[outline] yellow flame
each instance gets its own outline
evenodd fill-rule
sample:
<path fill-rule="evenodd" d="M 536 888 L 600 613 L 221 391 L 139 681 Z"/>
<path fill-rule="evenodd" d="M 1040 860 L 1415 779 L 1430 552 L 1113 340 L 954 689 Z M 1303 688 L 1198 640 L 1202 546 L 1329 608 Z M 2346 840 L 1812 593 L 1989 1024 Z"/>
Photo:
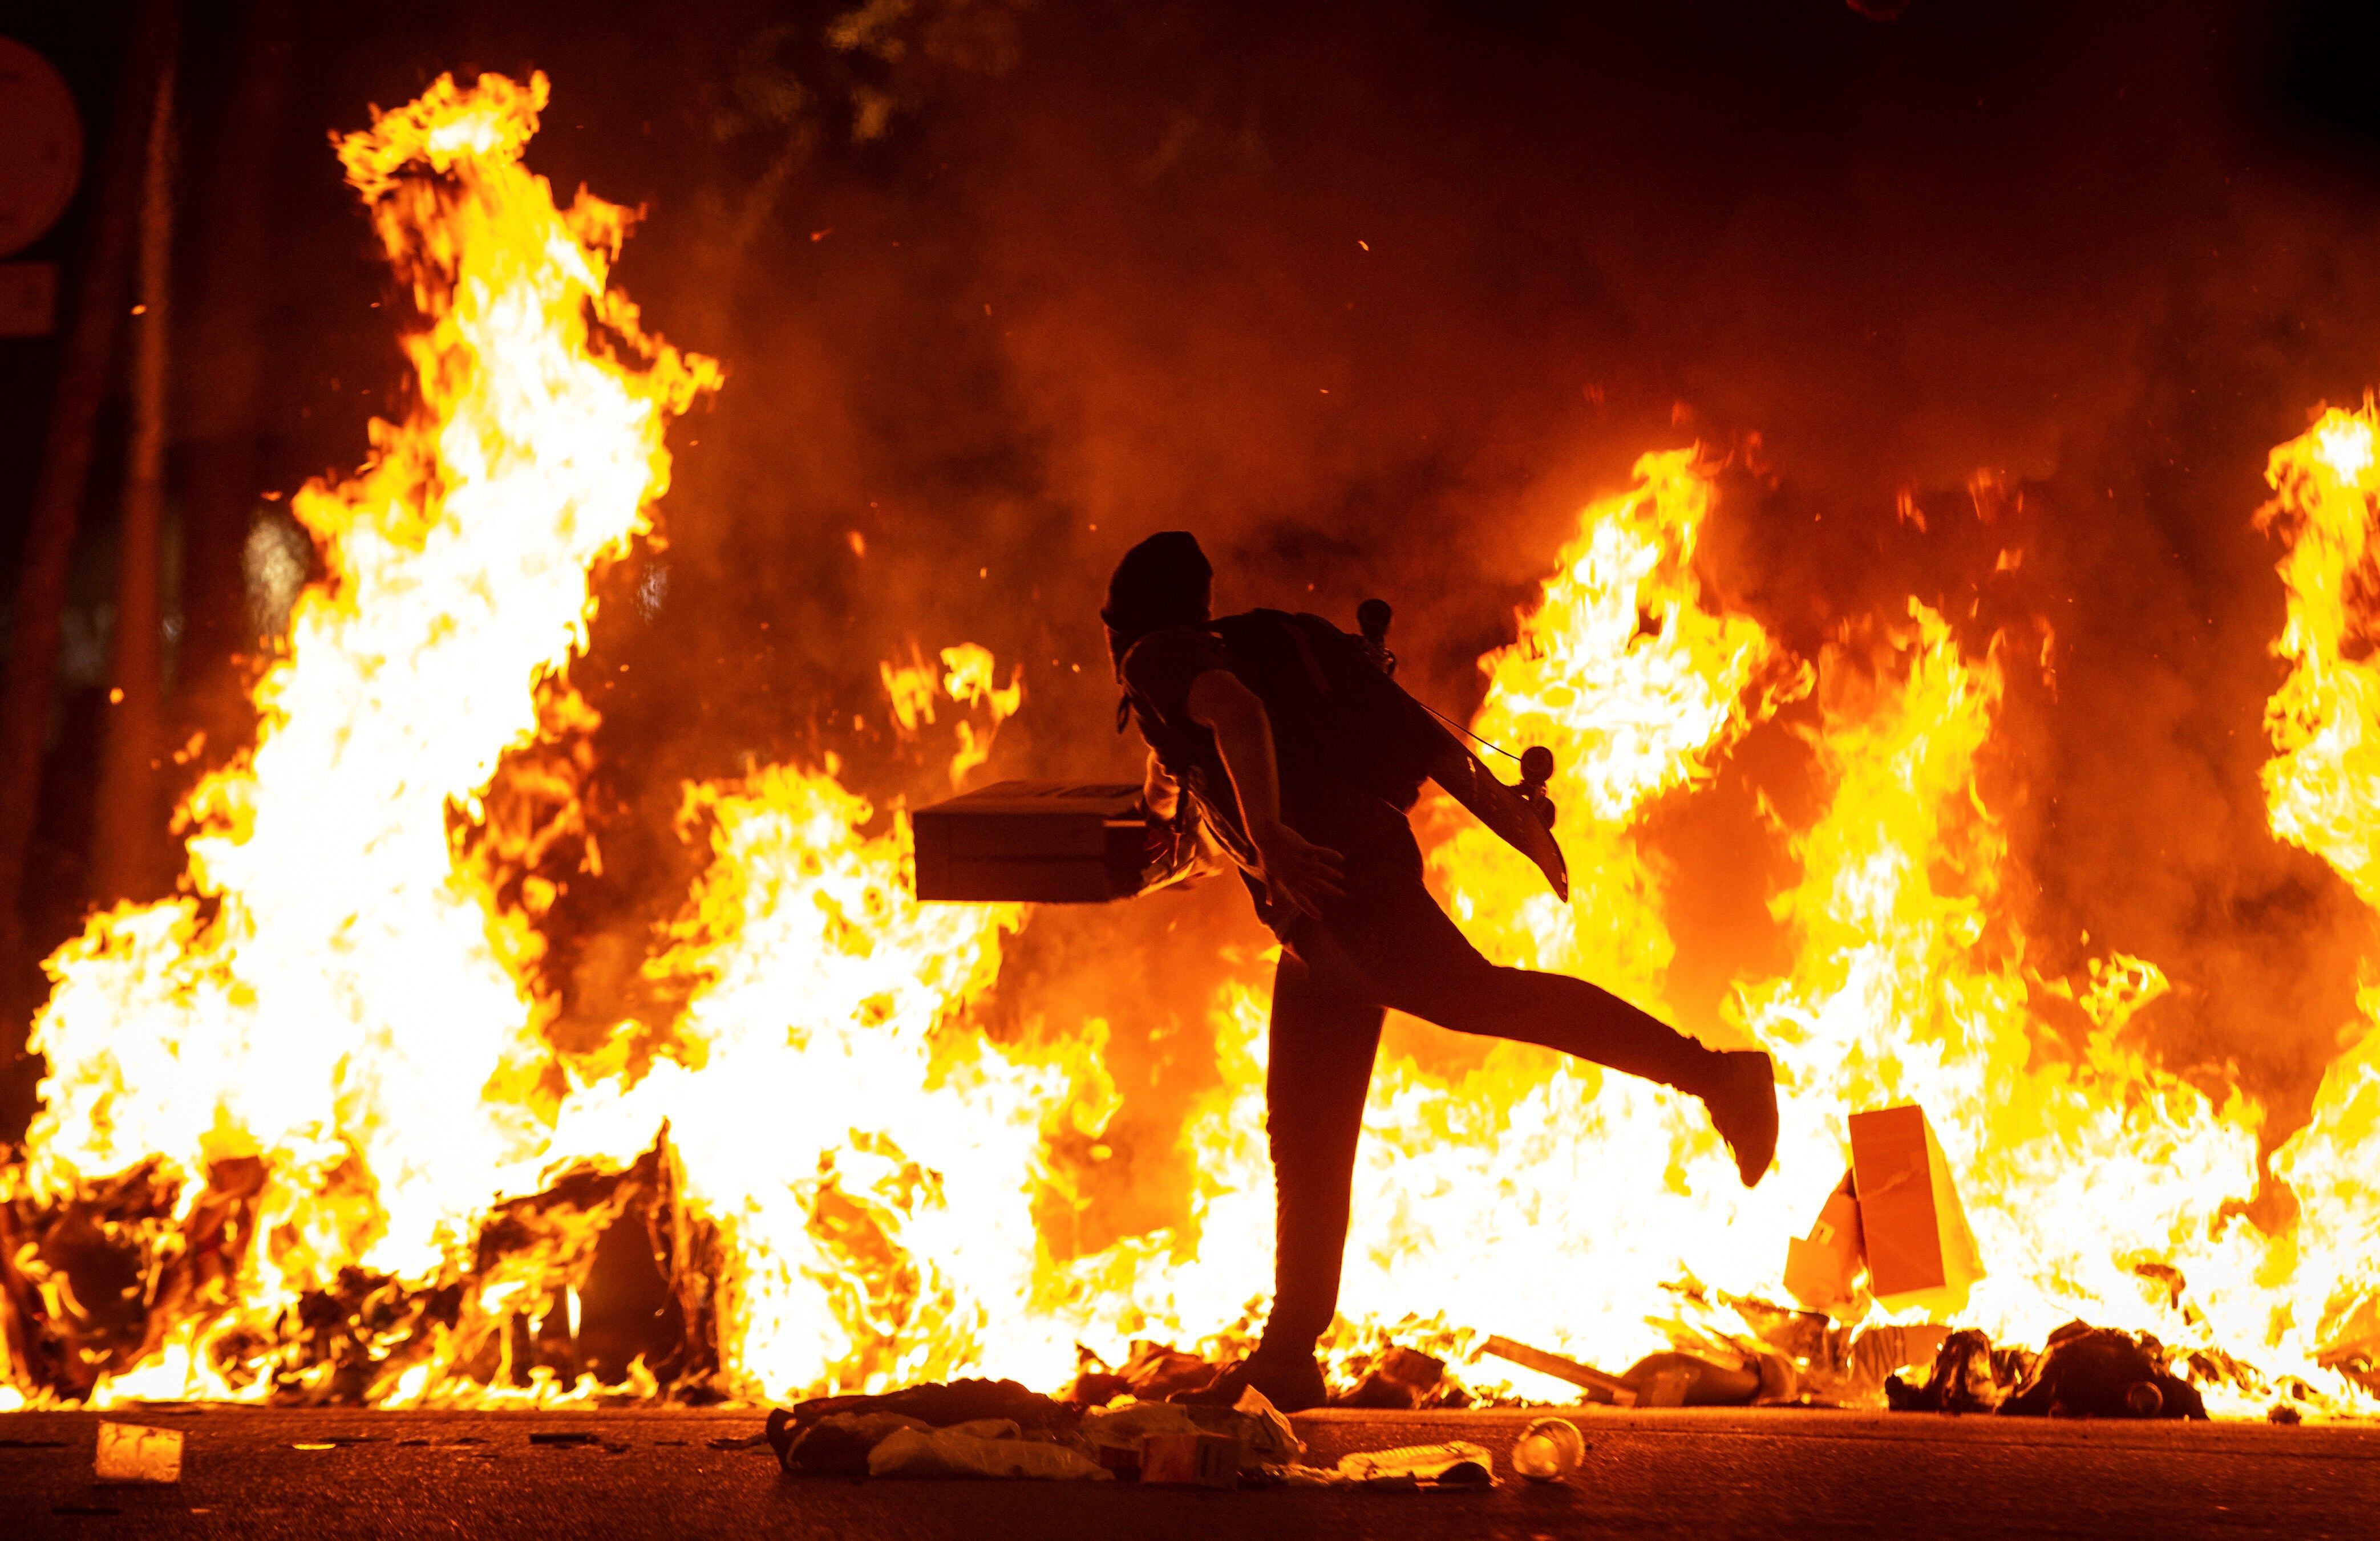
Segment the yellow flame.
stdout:
<path fill-rule="evenodd" d="M 566 211 L 518 161 L 548 89 L 488 76 L 470 88 L 442 79 L 417 103 L 340 141 L 340 154 L 422 317 L 404 341 L 419 397 L 405 420 L 371 424 L 372 458 L 352 479 L 309 484 L 294 510 L 321 544 L 329 577 L 298 603 L 285 649 L 255 692 L 261 719 L 255 748 L 193 793 L 185 896 L 100 915 L 49 964 L 56 985 L 32 1038 L 51 1066 L 19 1181 L 35 1195 L 58 1196 L 152 1157 L 186 1180 L 186 1207 L 215 1163 L 261 1156 L 269 1169 L 246 1306 L 258 1320 L 350 1266 L 421 1279 L 449 1261 L 495 1199 L 536 1189 L 550 1141 L 532 1086 L 552 1061 L 537 1032 L 540 1013 L 496 939 L 507 924 L 454 857 L 448 813 L 475 814 L 500 757 L 537 733 L 537 686 L 585 645 L 590 564 L 625 551 L 668 483 L 665 426 L 720 377 L 716 366 L 645 336 L 633 306 L 606 285 L 627 212 L 583 195 Z"/>
<path fill-rule="evenodd" d="M 563 676 L 592 613 L 587 573 L 641 535 L 669 475 L 663 431 L 720 374 L 647 334 L 607 281 L 628 216 L 583 194 L 566 212 L 520 164 L 547 88 L 491 78 L 434 87 L 339 148 L 423 321 L 406 343 L 421 401 L 403 423 L 375 423 L 366 469 L 298 500 L 331 576 L 298 605 L 286 650 L 260 685 L 257 748 L 188 800 L 189 872 L 182 897 L 100 915 L 57 955 L 34 1043 L 53 1067 L 23 1162 L 0 1170 L 0 1203 L 154 1195 L 118 1239 L 162 1261 L 202 1232 L 227 1248 L 229 1268 L 144 1301 L 146 1337 L 113 1347 L 92 1401 L 177 1396 L 540 1404 L 596 1394 L 593 1380 L 514 1365 L 506 1317 L 576 1324 L 594 1233 L 625 1199 L 549 1202 L 558 1176 L 627 1172 L 662 1135 L 728 1392 L 771 1398 L 987 1371 L 1056 1387 L 1084 1342 L 1242 1341 L 1261 1312 L 1272 1222 L 1263 1121 L 1265 1005 L 1257 959 L 1235 959 L 1211 1006 L 1218 1079 L 1193 1101 L 1172 1156 L 1195 1177 L 1176 1222 L 1090 1247 L 1073 1244 L 1125 1094 L 1108 1061 L 1109 1025 L 986 1007 L 1021 907 L 921 905 L 910 887 L 908 821 L 844 788 L 835 759 L 686 787 L 680 827 L 707 860 L 642 975 L 662 1008 L 579 1055 L 553 1050 L 534 969 L 552 888 L 504 882 L 587 833 L 577 800 L 597 718 Z M 2256 1377 L 2304 1376 L 2348 1407 L 2371 1404 L 2333 1371 L 2340 1344 L 2380 1340 L 2380 1034 L 2368 1029 L 2325 1076 L 2310 1123 L 2272 1158 L 2302 1218 L 2277 1237 L 2258 1226 L 2260 1108 L 2170 1073 L 2143 1048 L 2139 1022 L 2168 989 L 2153 961 L 2114 954 L 2062 979 L 2037 971 L 2010 897 L 2023 877 L 1991 795 L 2005 661 L 1917 601 L 1800 660 L 1696 575 L 1716 473 L 1690 449 L 1645 456 L 1628 491 L 1588 506 L 1513 645 L 1488 656 L 1481 735 L 1551 748 L 1574 903 L 1441 803 L 1423 808 L 1431 880 L 1481 945 L 1500 958 L 1587 975 L 1657 1010 L 1670 991 L 1669 875 L 1648 820 L 1706 787 L 1755 731 L 1804 738 L 1820 811 L 1779 835 L 1800 871 L 1771 904 L 1796 953 L 1783 975 L 1738 978 L 1722 1025 L 1777 1054 L 1785 1094 L 1779 1173 L 1747 1195 L 1696 1106 L 1673 1094 L 1516 1045 L 1463 1057 L 1413 1024 L 1394 1024 L 1367 1108 L 1335 1373 L 1390 1339 L 1461 1356 L 1498 1331 L 1611 1366 L 1718 1325 L 1727 1295 L 1777 1298 L 1783 1252 L 1843 1171 L 1848 1112 L 1912 1099 L 1934 1120 L 1990 1269 L 1961 1319 L 2023 1342 L 2078 1315 L 2252 1367 L 2212 1400 L 2252 1411 Z M 2380 675 L 2369 661 L 2374 417 L 2330 413 L 2273 459 L 2289 612 L 2265 783 L 2276 833 L 2319 854 L 2375 904 Z M 896 726 L 914 738 L 953 704 L 952 783 L 980 768 L 1023 686 L 978 645 L 881 668 Z M 344 1356 L 306 1344 L 301 1296 L 370 1287 Z M 8 1261 L 55 1322 L 92 1316 L 31 1248 Z M 1475 1363 L 1461 1372 L 1487 1393 L 1567 1397 L 1544 1377 Z M 538 1244 L 474 1251 L 506 1202 Z M 25 1401 L 31 1371 L 6 1362 L 0 1407 Z M 427 1309 L 431 1283 L 468 1286 L 456 1312 Z"/>

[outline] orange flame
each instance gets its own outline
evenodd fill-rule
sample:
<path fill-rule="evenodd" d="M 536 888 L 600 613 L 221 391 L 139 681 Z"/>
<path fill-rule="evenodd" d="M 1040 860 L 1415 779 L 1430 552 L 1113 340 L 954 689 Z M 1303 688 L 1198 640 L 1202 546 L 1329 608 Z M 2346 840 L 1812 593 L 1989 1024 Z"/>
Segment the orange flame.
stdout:
<path fill-rule="evenodd" d="M 197 1227 L 233 1239 L 227 1268 L 143 1301 L 145 1336 L 115 1346 L 90 1398 L 335 1396 L 388 1403 L 592 1396 L 593 1382 L 474 1371 L 508 1319 L 576 1318 L 603 1198 L 549 1214 L 531 1246 L 492 1248 L 491 1218 L 572 1176 L 627 1173 L 665 1135 L 666 1183 L 693 1226 L 722 1390 L 771 1398 L 989 1370 L 1054 1387 L 1084 1343 L 1232 1341 L 1262 1309 L 1272 1193 L 1262 1137 L 1264 1005 L 1254 960 L 1235 959 L 1211 1006 L 1220 1077 L 1184 1121 L 1178 1150 L 1196 1186 L 1178 1222 L 1079 1253 L 1057 1244 L 1124 1097 L 1104 1059 L 1109 1026 L 982 1012 L 1022 907 L 920 905 L 910 888 L 907 819 L 844 788 L 834 758 L 686 787 L 680 826 L 709 859 L 643 972 L 663 1010 L 577 1055 L 553 1050 L 534 970 L 550 891 L 497 882 L 584 829 L 574 789 L 596 715 L 564 678 L 593 613 L 587 574 L 642 535 L 668 480 L 667 424 L 721 380 L 717 365 L 650 338 L 607 279 L 629 216 L 584 194 L 566 211 L 522 164 L 546 81 L 435 86 L 338 148 L 423 322 L 406 341 L 420 400 L 403 423 L 373 423 L 371 463 L 297 500 L 327 565 L 260 688 L 257 746 L 188 799 L 189 872 L 180 898 L 98 915 L 58 955 L 33 1042 L 52 1066 L 24 1160 L 0 1170 L 0 1204 L 41 1206 L 154 1183 L 164 1198 L 124 1226 L 145 1256 L 169 1261 Z M 1372 1087 L 1334 1367 L 1343 1378 L 1386 1337 L 1458 1355 L 1499 1331 L 1612 1366 L 1680 1341 L 1743 1341 L 1727 1302 L 1777 1298 L 1782 1256 L 1844 1168 L 1846 1114 L 1885 1101 L 1925 1104 L 1955 1168 L 1988 1269 L 1960 1320 L 2024 1342 L 2079 1315 L 2199 1353 L 2216 1406 L 2246 1412 L 2278 1377 L 2302 1377 L 2344 1408 L 2373 1404 L 2338 1371 L 2343 1344 L 2380 1343 L 2380 1032 L 2332 1065 L 2309 1123 L 2271 1159 L 2302 1214 L 2277 1234 L 2256 1224 L 2262 1109 L 2168 1073 L 2142 1046 L 2137 1022 L 2168 988 L 2152 961 L 2107 955 L 2069 979 L 2041 975 L 2007 895 L 2022 877 L 1991 796 L 2007 664 L 1928 606 L 1841 628 L 1815 661 L 1799 659 L 1696 574 L 1717 471 L 1688 449 L 1644 456 L 1629 491 L 1589 505 L 1512 646 L 1490 654 L 1476 732 L 1503 745 L 1546 744 L 1577 890 L 1564 906 L 1527 865 L 1437 803 L 1422 810 L 1433 884 L 1491 954 L 1586 975 L 1661 1011 L 1675 951 L 1653 812 L 1699 795 L 1755 733 L 1804 738 L 1822 808 L 1803 828 L 1768 813 L 1800 875 L 1770 902 L 1797 952 L 1782 976 L 1737 979 L 1720 1026 L 1777 1053 L 1785 1093 L 1779 1175 L 1748 1195 L 1691 1102 L 1540 1050 L 1505 1044 L 1463 1062 L 1402 1024 Z M 2379 905 L 2380 674 L 2371 663 L 2374 415 L 2332 413 L 2273 460 L 2289 610 L 2265 781 L 2275 833 L 2320 855 Z M 1023 683 L 965 643 L 881 671 L 897 730 L 919 742 L 947 703 L 953 785 L 982 766 Z M 301 1300 L 371 1284 L 346 1358 L 308 1348 Z M 567 743 L 519 825 L 490 816 L 500 769 Z M 91 1317 L 65 1273 L 28 1248 L 7 1260 L 54 1320 Z M 1459 1372 L 1481 1394 L 1570 1396 L 1531 1373 L 1470 1363 Z M 464 1304 L 441 1317 L 420 1302 L 458 1285 Z"/>

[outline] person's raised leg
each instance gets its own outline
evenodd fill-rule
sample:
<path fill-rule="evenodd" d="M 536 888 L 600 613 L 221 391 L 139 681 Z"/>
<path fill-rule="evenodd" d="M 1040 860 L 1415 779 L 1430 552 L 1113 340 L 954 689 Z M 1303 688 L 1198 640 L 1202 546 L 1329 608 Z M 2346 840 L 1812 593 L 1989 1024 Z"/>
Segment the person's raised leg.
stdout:
<path fill-rule="evenodd" d="M 1318 1405 L 1326 1395 L 1314 1348 L 1336 1313 L 1363 1113 L 1385 1010 L 1366 997 L 1367 982 L 1340 961 L 1318 967 L 1285 949 L 1275 972 L 1267 1076 L 1267 1128 L 1276 1186 L 1275 1294 L 1261 1342 L 1250 1358 L 1199 1394 L 1197 1401 L 1235 1401 L 1240 1387 L 1252 1383 L 1283 1412 Z"/>
<path fill-rule="evenodd" d="M 1763 1050 L 1715 1051 L 1596 984 L 1572 977 L 1496 965 L 1484 958 L 1416 881 L 1375 895 L 1365 923 L 1335 930 L 1354 965 L 1369 978 L 1378 998 L 1397 1009 L 1453 1030 L 1537 1044 L 1687 1092 L 1703 1098 L 1747 1186 L 1756 1183 L 1772 1161 L 1778 1132 L 1773 1063 Z"/>

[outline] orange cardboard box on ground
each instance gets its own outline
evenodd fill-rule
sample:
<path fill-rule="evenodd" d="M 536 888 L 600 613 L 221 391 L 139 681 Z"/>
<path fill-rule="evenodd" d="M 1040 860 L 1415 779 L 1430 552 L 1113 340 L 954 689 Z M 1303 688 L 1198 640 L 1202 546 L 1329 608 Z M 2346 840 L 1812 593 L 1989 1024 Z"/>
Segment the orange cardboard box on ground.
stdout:
<path fill-rule="evenodd" d="M 1972 1286 L 1985 1272 L 1945 1157 L 1920 1106 L 1910 1104 L 1852 1114 L 1848 1120 L 1859 1221 L 1873 1292 L 1879 1304 L 1893 1311 L 1919 1305 L 1942 1317 L 1962 1310 Z"/>

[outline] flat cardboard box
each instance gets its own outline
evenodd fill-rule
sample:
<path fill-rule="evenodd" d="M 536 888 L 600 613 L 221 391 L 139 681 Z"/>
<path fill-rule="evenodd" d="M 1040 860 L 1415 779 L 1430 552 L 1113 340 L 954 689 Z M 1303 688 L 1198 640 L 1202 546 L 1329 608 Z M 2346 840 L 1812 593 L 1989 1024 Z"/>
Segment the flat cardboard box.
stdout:
<path fill-rule="evenodd" d="M 1985 1272 L 1945 1156 L 1920 1106 L 1911 1104 L 1855 1113 L 1848 1121 L 1860 1223 L 1873 1292 L 1880 1304 L 1892 1311 L 1921 1305 L 1939 1318 L 1963 1310 L 1971 1287 Z"/>
<path fill-rule="evenodd" d="M 1172 840 L 1170 831 L 1152 823 L 1141 805 L 1141 788 L 1131 784 L 1038 783 L 1010 780 L 918 810 L 914 816 L 917 896 L 923 901 L 1065 903 L 1103 903 L 1144 893 L 1187 873 L 1196 842 Z"/>

